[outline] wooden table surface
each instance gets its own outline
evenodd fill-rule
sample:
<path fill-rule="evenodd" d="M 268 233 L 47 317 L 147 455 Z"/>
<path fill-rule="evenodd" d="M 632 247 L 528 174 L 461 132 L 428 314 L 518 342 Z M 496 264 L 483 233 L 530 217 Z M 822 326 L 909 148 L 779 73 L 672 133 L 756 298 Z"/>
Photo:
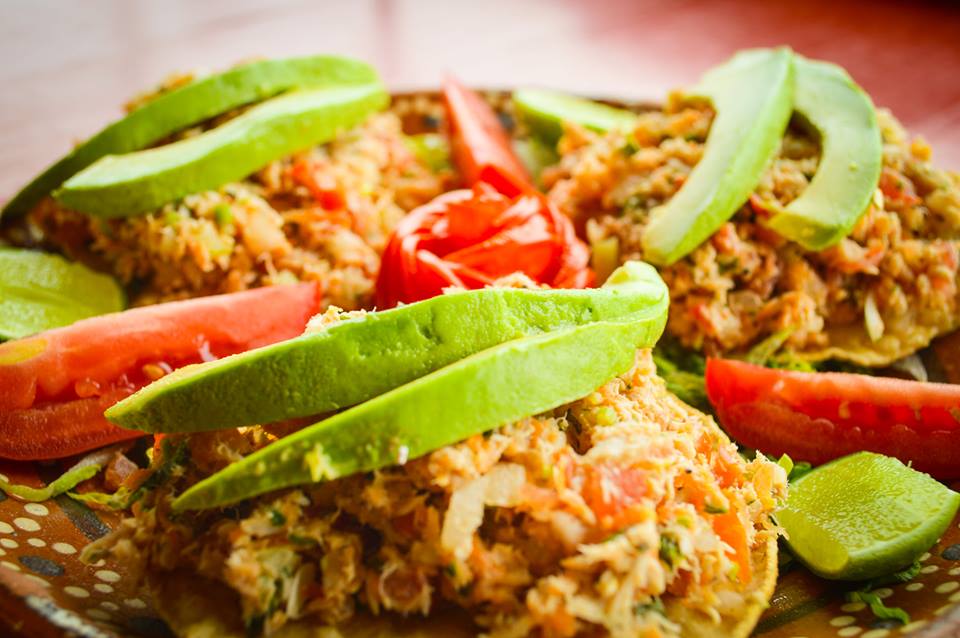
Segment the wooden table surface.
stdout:
<path fill-rule="evenodd" d="M 749 0 L 485 0 L 471 3 L 448 0 L 253 1 L 229 0 L 144 2 L 132 0 L 3 0 L 0 4 L 0 116 L 0 201 L 4 200 L 37 171 L 118 114 L 123 100 L 176 70 L 223 67 L 246 57 L 332 52 L 357 56 L 377 65 L 391 89 L 434 87 L 443 72 L 452 71 L 474 85 L 499 86 L 530 84 L 633 98 L 660 99 L 669 88 L 693 82 L 703 70 L 743 47 L 787 44 L 805 54 L 842 63 L 882 106 L 890 107 L 911 129 L 932 141 L 937 162 L 960 170 L 960 3 L 820 0 L 757 2 Z"/>

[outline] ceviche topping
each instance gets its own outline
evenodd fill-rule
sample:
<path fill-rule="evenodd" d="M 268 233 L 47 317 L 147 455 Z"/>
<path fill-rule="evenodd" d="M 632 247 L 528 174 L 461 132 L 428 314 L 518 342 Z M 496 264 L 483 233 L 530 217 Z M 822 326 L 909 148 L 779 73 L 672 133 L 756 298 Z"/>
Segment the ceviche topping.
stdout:
<path fill-rule="evenodd" d="M 312 320 L 304 336 L 200 365 L 183 368 L 151 384 L 108 410 L 106 416 L 120 426 L 154 432 L 194 431 L 260 424 L 326 413 L 360 403 L 473 354 L 511 340 L 601 321 L 630 321 L 654 307 L 660 315 L 667 300 L 665 289 L 657 274 L 645 264 L 631 262 L 622 267 L 621 275 L 597 290 L 557 290 L 514 288 L 492 288 L 448 294 L 385 311 L 344 313 L 334 308 Z"/>
<path fill-rule="evenodd" d="M 592 320 L 534 335 L 511 340 L 473 354 L 320 422 L 304 428 L 261 451 L 247 457 L 191 488 L 177 499 L 175 508 L 190 509 L 214 507 L 283 487 L 336 478 L 398 464 L 528 415 L 546 411 L 584 395 L 632 366 L 636 349 L 651 347 L 660 336 L 666 320 L 667 290 L 653 268 L 643 263 L 628 263 L 612 275 L 606 286 L 620 290 L 630 307 L 630 296 L 637 295 L 636 311 L 604 320 Z M 549 304 L 552 293 L 542 291 L 544 305 Z"/>
<path fill-rule="evenodd" d="M 377 73 L 371 66 L 356 60 L 334 56 L 319 55 L 296 58 L 260 60 L 236 66 L 228 70 L 195 79 L 188 76 L 186 81 L 155 97 L 133 106 L 125 117 L 111 124 L 75 148 L 33 180 L 2 208 L 0 218 L 24 215 L 43 198 L 72 176 L 105 155 L 121 154 L 140 150 L 184 129 L 243 106 L 295 88 L 364 84 L 377 81 Z"/>
<path fill-rule="evenodd" d="M 333 139 L 338 133 L 363 121 L 369 114 L 385 107 L 390 99 L 378 81 L 367 83 L 296 91 L 264 101 L 228 122 L 199 135 L 174 142 L 158 148 L 101 158 L 68 180 L 55 193 L 55 197 L 66 206 L 89 214 L 107 218 L 144 214 L 162 205 L 190 194 L 216 188 L 247 175 L 281 156 Z"/>
<path fill-rule="evenodd" d="M 843 240 L 866 211 L 874 197 L 882 167 L 882 138 L 874 107 L 868 95 L 839 66 L 795 56 L 796 82 L 794 110 L 817 131 L 822 149 L 820 161 L 813 179 L 800 196 L 774 214 L 766 223 L 781 235 L 810 250 L 822 250 Z"/>
<path fill-rule="evenodd" d="M 183 365 L 208 360 L 287 339 L 300 333 L 319 306 L 316 284 L 303 284 L 295 286 L 275 286 L 244 292 L 155 305 L 87 319 L 30 337 L 0 344 L 0 458 L 23 460 L 62 458 L 115 442 L 140 436 L 144 433 L 117 427 L 103 417 L 104 410 L 141 387 Z"/>
<path fill-rule="evenodd" d="M 666 203 L 652 212 L 642 238 L 645 259 L 659 265 L 669 265 L 688 254 L 709 237 L 745 203 L 759 182 L 764 170 L 777 149 L 792 112 L 794 88 L 793 52 L 783 48 L 750 50 L 739 53 L 726 63 L 709 71 L 692 93 L 708 99 L 716 114 L 701 158 L 678 192 Z"/>

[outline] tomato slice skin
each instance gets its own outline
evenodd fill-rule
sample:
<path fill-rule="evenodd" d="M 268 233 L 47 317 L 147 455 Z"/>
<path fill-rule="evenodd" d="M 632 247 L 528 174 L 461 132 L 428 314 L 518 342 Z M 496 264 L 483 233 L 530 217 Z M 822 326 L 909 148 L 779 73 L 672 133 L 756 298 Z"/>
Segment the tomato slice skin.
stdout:
<path fill-rule="evenodd" d="M 509 137 L 492 108 L 476 93 L 468 89 L 452 76 L 447 76 L 443 83 L 443 96 L 449 122 L 452 156 L 468 187 L 480 182 L 488 183 L 505 196 L 513 197 L 525 192 L 535 191 L 529 174 L 512 150 Z"/>
<path fill-rule="evenodd" d="M 147 363 L 171 368 L 237 353 L 300 335 L 319 305 L 319 293 L 315 282 L 289 286 L 274 286 L 235 293 L 153 305 L 87 319 L 68 326 L 0 345 L 0 457 L 22 460 L 60 458 L 141 435 L 112 425 L 103 418 L 104 410 L 150 381 L 142 369 Z"/>
<path fill-rule="evenodd" d="M 103 415 L 104 411 L 112 405 L 132 393 L 133 389 L 115 389 L 101 396 L 46 404 L 38 407 L 0 412 L 0 458 L 15 460 L 49 460 L 91 450 L 114 443 L 144 436 L 143 432 L 123 429 L 107 421 Z"/>
<path fill-rule="evenodd" d="M 771 369 L 733 360 L 709 359 L 705 370 L 707 394 L 723 427 L 739 442 L 772 455 L 789 454 L 792 458 L 818 464 L 858 451 L 867 450 L 895 457 L 939 479 L 960 478 L 960 385 L 929 383 L 848 373 L 813 373 Z"/>
<path fill-rule="evenodd" d="M 376 287 L 377 307 L 383 309 L 440 295 L 444 288 L 452 286 L 474 289 L 492 284 L 497 278 L 520 272 L 537 282 L 555 287 L 582 288 L 592 284 L 593 274 L 589 267 L 589 250 L 576 236 L 570 220 L 559 213 L 545 197 L 538 193 L 526 193 L 512 198 L 504 196 L 487 183 L 479 183 L 472 188 L 448 192 L 410 213 L 398 224 L 384 252 Z"/>

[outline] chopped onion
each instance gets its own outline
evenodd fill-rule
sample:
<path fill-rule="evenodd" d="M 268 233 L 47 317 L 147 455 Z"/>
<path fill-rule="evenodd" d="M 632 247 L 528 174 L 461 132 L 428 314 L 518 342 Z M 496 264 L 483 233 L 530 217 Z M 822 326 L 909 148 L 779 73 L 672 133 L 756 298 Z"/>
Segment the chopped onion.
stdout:
<path fill-rule="evenodd" d="M 465 560 L 473 550 L 473 535 L 480 527 L 483 521 L 484 509 L 486 505 L 505 507 L 516 505 L 526 479 L 524 467 L 516 464 L 498 464 L 486 474 L 472 480 L 455 490 L 451 496 L 449 506 L 445 515 L 441 532 L 441 547 L 459 560 Z"/>
<path fill-rule="evenodd" d="M 923 382 L 927 382 L 929 378 L 927 371 L 920 357 L 915 352 L 892 363 L 891 368 L 905 373 L 909 375 L 915 380 Z"/>
<path fill-rule="evenodd" d="M 885 326 L 876 304 L 874 297 L 872 293 L 868 293 L 865 303 L 864 310 L 864 317 L 866 330 L 871 340 L 875 342 L 883 336 Z"/>

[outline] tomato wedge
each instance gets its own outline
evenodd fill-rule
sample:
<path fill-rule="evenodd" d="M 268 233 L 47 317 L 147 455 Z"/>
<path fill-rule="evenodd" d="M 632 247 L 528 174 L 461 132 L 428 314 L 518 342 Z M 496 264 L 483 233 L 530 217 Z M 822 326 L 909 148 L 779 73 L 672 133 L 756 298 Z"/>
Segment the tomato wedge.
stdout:
<path fill-rule="evenodd" d="M 318 290 L 315 282 L 293 286 L 267 287 L 243 292 L 154 305 L 82 320 L 72 325 L 0 345 L 0 459 L 31 460 L 60 458 L 144 434 L 122 429 L 104 420 L 103 411 L 160 375 L 180 366 L 233 354 L 299 335 L 319 306 Z"/>
<path fill-rule="evenodd" d="M 589 250 L 576 236 L 569 220 L 555 209 L 543 195 L 530 193 L 511 198 L 504 196 L 484 182 L 471 189 L 452 191 L 413 211 L 398 224 L 385 249 L 376 286 L 377 307 L 383 309 L 440 295 L 444 288 L 452 286 L 474 289 L 490 285 L 497 278 L 520 272 L 537 282 L 560 288 L 584 288 L 593 282 L 593 274 L 589 267 Z"/>
<path fill-rule="evenodd" d="M 739 442 L 772 455 L 789 454 L 792 458 L 818 464 L 861 450 L 872 451 L 895 457 L 939 479 L 960 478 L 960 385 L 929 383 L 848 373 L 816 373 L 771 369 L 734 360 L 710 359 L 706 368 L 706 387 L 708 396 L 723 427 Z"/>
<path fill-rule="evenodd" d="M 486 181 L 499 192 L 510 197 L 535 190 L 528 173 L 512 150 L 509 137 L 492 108 L 478 95 L 465 87 L 453 77 L 447 75 L 443 84 L 443 96 L 449 123 L 452 157 L 467 186 Z"/>

